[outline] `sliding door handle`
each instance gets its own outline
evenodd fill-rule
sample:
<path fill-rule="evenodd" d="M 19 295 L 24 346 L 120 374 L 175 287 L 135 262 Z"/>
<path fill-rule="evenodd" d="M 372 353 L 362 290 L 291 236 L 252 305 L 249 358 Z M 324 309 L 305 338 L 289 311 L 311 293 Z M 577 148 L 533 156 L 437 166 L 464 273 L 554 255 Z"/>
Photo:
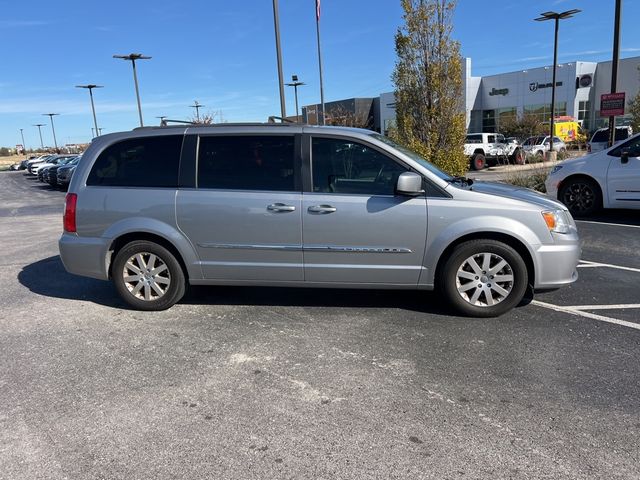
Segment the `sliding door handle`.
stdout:
<path fill-rule="evenodd" d="M 310 206 L 308 209 L 309 214 L 310 213 L 319 214 L 327 214 L 332 213 L 337 211 L 337 208 L 334 207 L 329 205 L 318 205 L 314 206 Z"/>
<path fill-rule="evenodd" d="M 267 206 L 267 210 L 275 212 L 291 212 L 295 211 L 296 207 L 292 205 L 288 205 L 281 203 L 275 203 Z"/>

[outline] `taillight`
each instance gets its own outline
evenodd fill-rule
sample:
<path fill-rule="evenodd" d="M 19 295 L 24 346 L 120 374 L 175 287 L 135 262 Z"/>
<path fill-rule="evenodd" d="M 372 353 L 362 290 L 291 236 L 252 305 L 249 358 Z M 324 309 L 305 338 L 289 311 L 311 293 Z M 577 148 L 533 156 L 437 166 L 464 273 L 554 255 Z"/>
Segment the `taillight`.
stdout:
<path fill-rule="evenodd" d="M 65 232 L 72 233 L 76 233 L 76 216 L 77 194 L 73 193 L 68 193 L 65 198 L 65 208 L 63 220 L 63 227 Z"/>

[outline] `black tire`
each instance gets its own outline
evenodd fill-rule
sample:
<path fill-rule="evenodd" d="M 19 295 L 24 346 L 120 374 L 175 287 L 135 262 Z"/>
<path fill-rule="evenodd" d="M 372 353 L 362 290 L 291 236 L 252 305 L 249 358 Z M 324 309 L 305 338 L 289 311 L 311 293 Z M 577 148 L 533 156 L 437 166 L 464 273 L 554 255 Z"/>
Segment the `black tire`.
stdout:
<path fill-rule="evenodd" d="M 526 157 L 524 153 L 521 149 L 516 149 L 513 154 L 512 158 L 515 165 L 524 165 L 526 162 Z"/>
<path fill-rule="evenodd" d="M 181 299 L 185 292 L 185 278 L 183 270 L 174 255 L 167 249 L 153 242 L 142 240 L 138 240 L 129 243 L 119 250 L 115 258 L 111 272 L 113 282 L 121 298 L 129 305 L 137 310 L 154 311 L 168 309 Z M 125 266 L 131 259 L 132 261 L 125 271 Z M 153 276 L 154 268 L 160 271 Z M 141 275 L 136 271 L 145 272 Z M 159 270 L 165 265 L 166 269 Z M 134 280 L 137 276 L 141 280 Z M 124 278 L 130 278 L 129 282 Z M 139 288 L 138 293 L 134 291 Z"/>
<path fill-rule="evenodd" d="M 438 286 L 453 308 L 462 315 L 477 317 L 495 317 L 503 314 L 512 309 L 522 301 L 528 286 L 528 272 L 524 261 L 518 252 L 510 246 L 499 241 L 487 239 L 479 239 L 465 242 L 455 247 L 451 254 L 445 261 L 439 273 Z M 485 254 L 489 259 L 489 270 L 476 271 L 469 262 L 472 258 L 480 270 L 484 265 Z M 491 268 L 500 268 L 493 273 Z M 501 266 L 503 260 L 506 264 Z M 478 296 L 474 298 L 478 291 Z"/>
<path fill-rule="evenodd" d="M 486 164 L 486 159 L 483 153 L 477 153 L 472 156 L 471 161 L 471 166 L 473 170 L 481 170 L 485 168 Z"/>
<path fill-rule="evenodd" d="M 602 207 L 602 194 L 599 185 L 592 179 L 585 177 L 576 177 L 565 181 L 560 188 L 558 194 L 558 199 L 565 204 L 573 216 L 590 216 L 598 212 Z"/>

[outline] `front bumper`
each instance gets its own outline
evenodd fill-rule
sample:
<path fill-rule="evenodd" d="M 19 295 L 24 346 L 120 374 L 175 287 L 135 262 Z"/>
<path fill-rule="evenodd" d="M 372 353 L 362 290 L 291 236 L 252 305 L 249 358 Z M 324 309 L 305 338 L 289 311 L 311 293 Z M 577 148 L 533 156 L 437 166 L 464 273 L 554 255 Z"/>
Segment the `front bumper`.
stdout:
<path fill-rule="evenodd" d="M 577 266 L 580 260 L 581 250 L 580 242 L 575 229 L 572 233 L 564 235 L 562 234 L 553 234 L 556 243 L 549 245 L 540 245 L 536 248 L 535 253 L 536 273 L 534 287 L 536 289 L 554 289 L 574 282 L 578 279 Z"/>

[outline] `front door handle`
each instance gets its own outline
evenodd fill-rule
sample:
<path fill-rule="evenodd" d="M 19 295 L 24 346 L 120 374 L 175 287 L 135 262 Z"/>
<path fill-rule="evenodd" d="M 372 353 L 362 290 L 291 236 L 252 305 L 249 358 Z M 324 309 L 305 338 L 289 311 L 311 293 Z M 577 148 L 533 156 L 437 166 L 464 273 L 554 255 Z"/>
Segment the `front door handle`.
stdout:
<path fill-rule="evenodd" d="M 295 211 L 296 207 L 292 205 L 288 205 L 281 203 L 275 203 L 267 206 L 267 210 L 275 212 L 291 212 Z"/>
<path fill-rule="evenodd" d="M 309 214 L 310 213 L 321 214 L 327 214 L 332 213 L 337 211 L 337 208 L 334 207 L 329 205 L 318 205 L 314 206 L 310 206 L 308 209 Z"/>

